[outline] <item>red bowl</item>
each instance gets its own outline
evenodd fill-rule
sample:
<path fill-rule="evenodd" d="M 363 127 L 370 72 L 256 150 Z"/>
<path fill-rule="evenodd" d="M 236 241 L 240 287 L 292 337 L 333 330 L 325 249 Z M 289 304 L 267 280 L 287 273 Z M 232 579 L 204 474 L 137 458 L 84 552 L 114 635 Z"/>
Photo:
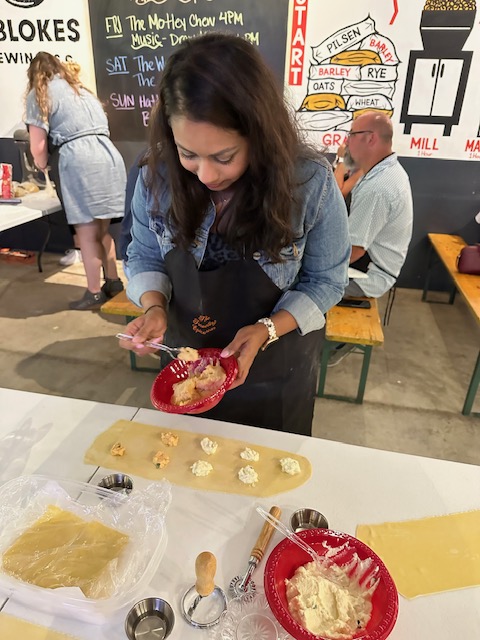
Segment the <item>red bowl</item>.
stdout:
<path fill-rule="evenodd" d="M 333 548 L 348 543 L 348 552 L 342 555 L 342 563 L 348 561 L 356 551 L 361 560 L 371 557 L 379 569 L 378 574 L 379 582 L 372 596 L 372 614 L 366 628 L 352 637 L 364 640 L 385 640 L 394 628 L 398 613 L 398 593 L 392 578 L 382 561 L 369 547 L 359 540 L 345 533 L 322 529 L 311 529 L 297 534 L 321 556 L 327 552 L 323 545 L 324 541 Z M 288 609 L 286 594 L 285 579 L 291 579 L 297 568 L 311 561 L 311 556 L 288 539 L 284 539 L 272 551 L 266 563 L 264 578 L 265 593 L 270 607 L 275 617 L 288 633 L 297 640 L 323 640 L 322 636 L 314 635 L 302 627 L 291 615 Z"/>
<path fill-rule="evenodd" d="M 233 383 L 237 376 L 238 370 L 238 364 L 236 358 L 232 356 L 225 358 L 220 357 L 221 349 L 215 348 L 204 348 L 198 350 L 201 358 L 211 358 L 219 361 L 226 374 L 226 378 L 223 384 L 212 394 L 190 404 L 181 406 L 172 404 L 171 400 L 173 393 L 173 385 L 187 378 L 189 374 L 189 368 L 192 363 L 175 359 L 158 374 L 152 386 L 150 397 L 153 406 L 163 412 L 179 414 L 198 414 L 209 410 L 218 404 L 225 393 Z"/>

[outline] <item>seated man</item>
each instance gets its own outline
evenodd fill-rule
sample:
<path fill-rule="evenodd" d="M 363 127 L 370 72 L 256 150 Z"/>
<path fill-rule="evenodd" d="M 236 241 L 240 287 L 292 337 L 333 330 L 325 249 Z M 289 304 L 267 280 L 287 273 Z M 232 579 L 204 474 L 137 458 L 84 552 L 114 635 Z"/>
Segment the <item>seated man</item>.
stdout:
<path fill-rule="evenodd" d="M 391 120 L 381 112 L 369 111 L 354 120 L 348 137 L 344 160 L 346 169 L 360 169 L 364 176 L 353 186 L 349 220 L 349 230 L 352 247 L 350 266 L 369 274 L 364 278 L 352 279 L 344 292 L 346 296 L 357 296 L 380 297 L 394 285 L 405 260 L 412 233 L 413 217 L 413 208 L 411 188 L 407 174 L 392 151 L 393 130 Z"/>

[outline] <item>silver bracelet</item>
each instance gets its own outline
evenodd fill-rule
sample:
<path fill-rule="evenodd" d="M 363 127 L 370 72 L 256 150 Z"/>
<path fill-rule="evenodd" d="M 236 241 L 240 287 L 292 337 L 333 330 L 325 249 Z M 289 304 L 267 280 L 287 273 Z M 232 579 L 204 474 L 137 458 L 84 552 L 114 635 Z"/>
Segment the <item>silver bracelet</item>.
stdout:
<path fill-rule="evenodd" d="M 267 327 L 268 333 L 268 338 L 262 346 L 261 348 L 263 352 L 270 344 L 271 344 L 279 339 L 276 332 L 275 324 L 271 318 L 266 317 L 258 320 L 257 323 L 262 323 Z"/>

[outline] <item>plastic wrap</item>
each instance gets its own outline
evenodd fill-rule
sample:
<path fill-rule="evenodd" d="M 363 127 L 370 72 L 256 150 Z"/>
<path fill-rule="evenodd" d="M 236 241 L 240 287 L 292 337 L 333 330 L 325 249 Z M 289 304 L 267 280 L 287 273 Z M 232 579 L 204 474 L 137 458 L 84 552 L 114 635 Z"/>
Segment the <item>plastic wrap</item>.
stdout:
<path fill-rule="evenodd" d="M 101 623 L 112 613 L 134 600 L 143 587 L 147 585 L 158 567 L 166 546 L 165 516 L 171 500 L 170 484 L 166 481 L 152 483 L 142 490 L 136 490 L 127 495 L 84 483 L 64 480 L 55 480 L 42 476 L 23 476 L 6 483 L 0 490 L 0 590 L 8 596 L 18 593 L 29 605 L 57 614 L 68 614 L 83 620 Z M 28 574 L 35 577 L 32 584 L 21 579 Z"/>

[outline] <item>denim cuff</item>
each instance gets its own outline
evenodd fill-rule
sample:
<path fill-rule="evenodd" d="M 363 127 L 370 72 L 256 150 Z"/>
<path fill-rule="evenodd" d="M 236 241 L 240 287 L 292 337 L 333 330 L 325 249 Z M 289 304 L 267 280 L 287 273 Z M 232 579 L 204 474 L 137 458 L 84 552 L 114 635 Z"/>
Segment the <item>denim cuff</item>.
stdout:
<path fill-rule="evenodd" d="M 140 300 L 143 294 L 148 291 L 157 291 L 163 294 L 169 302 L 171 295 L 171 290 L 172 286 L 170 280 L 167 275 L 159 272 L 143 272 L 132 276 L 128 282 L 127 289 L 127 296 L 133 303 L 139 306 L 142 306 Z"/>
<path fill-rule="evenodd" d="M 290 290 L 284 293 L 273 309 L 273 313 L 283 309 L 289 312 L 295 319 L 298 325 L 298 331 L 302 336 L 312 331 L 322 329 L 325 324 L 325 317 L 316 304 L 305 293 Z"/>

